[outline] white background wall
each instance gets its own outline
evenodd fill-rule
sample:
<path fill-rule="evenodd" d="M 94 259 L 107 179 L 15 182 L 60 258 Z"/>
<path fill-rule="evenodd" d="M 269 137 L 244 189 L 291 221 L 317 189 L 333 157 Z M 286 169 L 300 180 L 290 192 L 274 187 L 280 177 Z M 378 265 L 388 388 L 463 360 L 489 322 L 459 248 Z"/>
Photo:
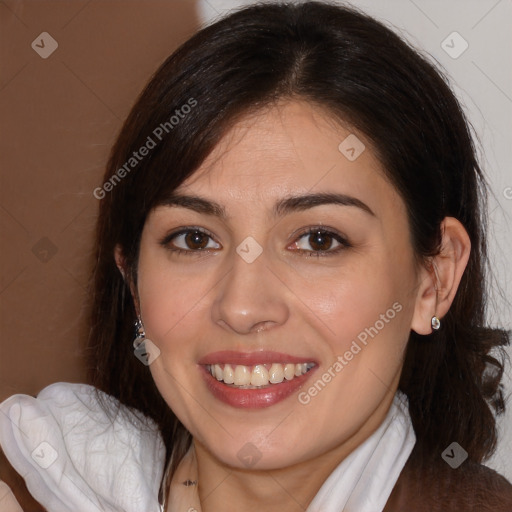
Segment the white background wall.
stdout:
<path fill-rule="evenodd" d="M 512 20 L 512 0 L 350 0 L 342 3 L 355 6 L 383 21 L 418 48 L 431 55 L 450 78 L 452 86 L 464 106 L 481 144 L 481 161 L 490 183 L 491 195 L 489 202 L 491 257 L 495 272 L 495 280 L 492 284 L 494 300 L 489 317 L 490 323 L 512 329 L 512 226 L 512 172 L 510 166 L 512 159 L 512 46 L 510 42 L 510 28 Z M 499 422 L 501 434 L 498 450 L 488 464 L 512 481 L 512 398 L 507 414 L 501 417 Z M 246 0 L 201 0 L 199 14 L 205 24 L 232 8 L 252 3 Z M 454 31 L 458 32 L 469 46 L 459 57 L 453 58 L 446 53 L 440 44 Z M 506 384 L 507 397 L 512 395 L 512 372 L 508 366 Z M 448 44 L 454 47 L 452 52 L 462 48 L 463 40 L 451 43 L 449 38 Z M 500 287 L 502 295 L 495 292 Z M 509 353 L 512 359 L 512 351 L 509 347 Z"/>

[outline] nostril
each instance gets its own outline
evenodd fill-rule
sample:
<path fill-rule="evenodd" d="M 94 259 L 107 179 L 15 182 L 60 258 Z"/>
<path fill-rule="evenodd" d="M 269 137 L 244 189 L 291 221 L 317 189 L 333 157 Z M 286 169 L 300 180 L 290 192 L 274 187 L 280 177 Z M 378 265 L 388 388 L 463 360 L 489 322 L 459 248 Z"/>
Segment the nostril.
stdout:
<path fill-rule="evenodd" d="M 271 324 L 273 322 L 266 321 L 264 322 L 260 322 L 254 326 L 252 330 L 258 333 L 268 328 L 267 324 Z"/>

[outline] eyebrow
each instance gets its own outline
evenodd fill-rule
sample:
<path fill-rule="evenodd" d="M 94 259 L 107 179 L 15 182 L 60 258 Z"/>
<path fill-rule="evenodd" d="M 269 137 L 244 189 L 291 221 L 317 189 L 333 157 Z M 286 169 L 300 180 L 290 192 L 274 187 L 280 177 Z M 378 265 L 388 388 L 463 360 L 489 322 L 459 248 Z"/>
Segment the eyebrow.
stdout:
<path fill-rule="evenodd" d="M 309 194 L 286 197 L 274 203 L 273 212 L 273 216 L 284 216 L 293 212 L 306 210 L 321 205 L 339 205 L 343 206 L 356 207 L 370 215 L 375 217 L 375 213 L 361 200 L 349 195 L 336 193 L 315 193 Z M 227 216 L 225 208 L 217 202 L 205 199 L 198 196 L 192 195 L 173 194 L 162 203 L 164 206 L 172 206 L 186 208 L 202 214 L 211 215 L 226 220 Z"/>

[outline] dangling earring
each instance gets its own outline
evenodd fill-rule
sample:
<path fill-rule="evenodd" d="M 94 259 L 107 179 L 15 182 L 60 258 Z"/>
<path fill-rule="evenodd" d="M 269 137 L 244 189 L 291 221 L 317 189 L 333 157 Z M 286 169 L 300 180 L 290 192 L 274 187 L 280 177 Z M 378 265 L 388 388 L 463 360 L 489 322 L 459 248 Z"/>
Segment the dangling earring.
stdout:
<path fill-rule="evenodd" d="M 431 326 L 433 330 L 439 330 L 441 325 L 440 319 L 436 316 L 433 316 L 431 320 Z"/>
<path fill-rule="evenodd" d="M 151 340 L 147 339 L 144 327 L 139 315 L 134 325 L 135 329 L 135 338 L 133 342 L 134 354 L 144 365 L 148 366 L 159 357 L 160 351 L 156 345 Z"/>
<path fill-rule="evenodd" d="M 137 349 L 144 343 L 145 339 L 145 332 L 140 315 L 136 320 L 134 325 L 135 329 L 135 338 L 133 342 L 133 346 L 136 350 Z"/>

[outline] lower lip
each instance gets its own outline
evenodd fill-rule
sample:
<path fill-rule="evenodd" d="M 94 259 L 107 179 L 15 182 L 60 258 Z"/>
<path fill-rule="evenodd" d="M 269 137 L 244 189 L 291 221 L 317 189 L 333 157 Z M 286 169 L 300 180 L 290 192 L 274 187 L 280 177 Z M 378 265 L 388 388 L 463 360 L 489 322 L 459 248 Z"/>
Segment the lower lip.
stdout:
<path fill-rule="evenodd" d="M 221 401 L 231 406 L 239 408 L 251 408 L 256 409 L 268 407 L 277 403 L 285 399 L 301 387 L 314 371 L 316 367 L 312 368 L 306 373 L 289 381 L 285 380 L 281 383 L 277 384 L 272 384 L 267 387 L 260 389 L 242 389 L 229 386 L 213 377 L 209 371 L 201 364 L 201 371 L 207 387 L 214 396 Z"/>

